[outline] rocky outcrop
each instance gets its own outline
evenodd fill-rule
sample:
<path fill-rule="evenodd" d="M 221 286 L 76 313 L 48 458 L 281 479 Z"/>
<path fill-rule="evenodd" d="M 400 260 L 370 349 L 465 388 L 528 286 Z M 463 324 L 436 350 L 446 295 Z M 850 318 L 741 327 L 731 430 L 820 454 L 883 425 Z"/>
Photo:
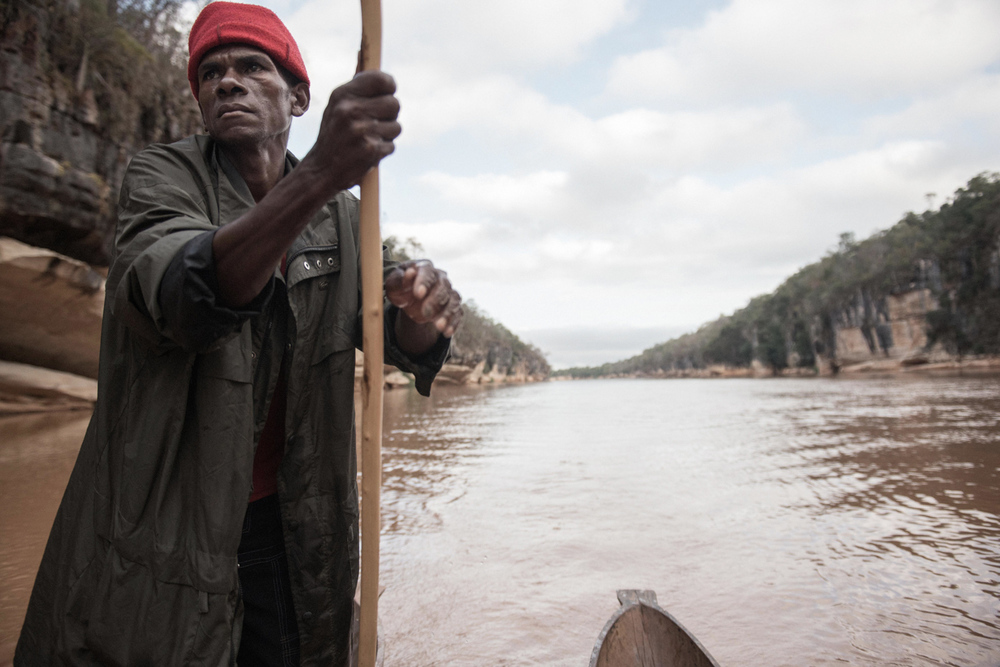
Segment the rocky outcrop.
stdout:
<path fill-rule="evenodd" d="M 402 372 L 390 365 L 383 365 L 383 389 L 391 389 L 408 387 L 414 383 L 412 376 Z M 360 391 L 363 375 L 364 354 L 359 350 L 355 350 L 355 391 Z"/>
<path fill-rule="evenodd" d="M 928 314 L 939 309 L 940 305 L 930 288 L 918 288 L 872 300 L 860 294 L 850 306 L 831 316 L 832 334 L 828 349 L 816 355 L 816 370 L 821 375 L 884 372 L 930 372 L 954 370 L 990 370 L 1000 368 L 1000 360 L 994 357 L 961 355 L 950 352 L 940 343 L 931 343 L 928 334 Z"/>
<path fill-rule="evenodd" d="M 930 289 L 923 288 L 890 295 L 874 300 L 860 292 L 852 304 L 829 317 L 831 348 L 820 353 L 818 363 L 820 369 L 833 371 L 862 363 L 890 360 L 913 365 L 936 355 L 947 354 L 942 350 L 929 351 L 927 328 L 927 313 L 938 308 L 939 304 Z"/>
<path fill-rule="evenodd" d="M 97 378 L 101 329 L 104 300 L 104 276 L 85 263 L 51 251 L 26 245 L 11 239 L 0 238 L 0 312 L 4 313 L 0 328 L 0 359 L 47 368 L 91 378 Z"/>
<path fill-rule="evenodd" d="M 86 49 L 74 71 L 63 72 L 54 51 L 60 39 L 59 30 L 83 29 L 80 4 L 56 1 L 43 6 L 20 0 L 2 12 L 0 30 L 0 234 L 103 267 L 108 263 L 109 236 L 113 233 L 118 193 L 127 162 L 141 148 L 152 141 L 171 141 L 192 133 L 201 127 L 196 107 L 184 87 L 187 81 L 156 83 L 178 92 L 151 96 L 147 90 L 122 91 L 105 81 L 97 70 L 87 65 Z M 152 57 L 119 30 L 124 57 L 134 59 L 134 69 L 149 68 Z"/>
<path fill-rule="evenodd" d="M 531 373 L 526 364 L 522 364 L 508 370 L 495 366 L 488 371 L 485 370 L 486 361 L 481 360 L 473 366 L 460 363 L 445 363 L 434 382 L 445 384 L 473 385 L 518 383 L 543 381 L 548 378 L 548 373 Z"/>
<path fill-rule="evenodd" d="M 97 398 L 97 382 L 93 379 L 29 365 L 0 360 L 0 415 L 6 414 L 71 410 L 90 410 Z"/>
<path fill-rule="evenodd" d="M 475 385 L 535 382 L 547 379 L 546 375 L 530 374 L 521 369 L 508 373 L 496 368 L 484 373 L 485 362 L 480 361 L 475 367 L 459 363 L 446 362 L 435 378 L 434 385 Z M 393 366 L 385 365 L 384 370 L 384 390 L 405 388 L 415 383 L 412 375 L 400 371 Z M 355 375 L 356 389 L 360 389 L 360 385 L 363 372 L 363 353 L 357 350 L 356 355 Z"/>

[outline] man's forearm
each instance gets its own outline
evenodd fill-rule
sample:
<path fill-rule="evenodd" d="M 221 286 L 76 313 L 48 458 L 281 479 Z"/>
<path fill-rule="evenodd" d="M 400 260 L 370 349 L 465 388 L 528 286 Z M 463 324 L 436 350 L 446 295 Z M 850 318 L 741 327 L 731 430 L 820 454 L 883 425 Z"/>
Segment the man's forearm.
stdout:
<path fill-rule="evenodd" d="M 300 165 L 279 182 L 260 202 L 244 215 L 216 232 L 213 243 L 213 252 L 221 300 L 226 306 L 237 308 L 247 304 L 257 296 L 266 285 L 287 249 L 316 213 L 329 199 L 331 190 L 328 177 L 317 170 L 304 159 Z"/>

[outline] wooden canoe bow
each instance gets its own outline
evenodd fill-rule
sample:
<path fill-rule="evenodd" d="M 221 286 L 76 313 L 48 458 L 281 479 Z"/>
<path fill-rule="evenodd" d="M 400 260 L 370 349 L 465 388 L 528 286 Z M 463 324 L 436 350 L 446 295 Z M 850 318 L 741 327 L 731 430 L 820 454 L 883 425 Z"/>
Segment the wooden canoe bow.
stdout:
<path fill-rule="evenodd" d="M 360 626 L 359 630 L 358 667 L 376 667 L 379 574 L 381 457 L 381 438 L 383 407 L 383 271 L 379 211 L 379 186 L 378 167 L 366 173 L 361 183 L 360 208 L 360 250 L 364 360 L 362 386 L 362 472 L 361 507 L 362 530 Z M 361 0 L 362 19 L 361 70 L 381 69 L 381 0 Z"/>

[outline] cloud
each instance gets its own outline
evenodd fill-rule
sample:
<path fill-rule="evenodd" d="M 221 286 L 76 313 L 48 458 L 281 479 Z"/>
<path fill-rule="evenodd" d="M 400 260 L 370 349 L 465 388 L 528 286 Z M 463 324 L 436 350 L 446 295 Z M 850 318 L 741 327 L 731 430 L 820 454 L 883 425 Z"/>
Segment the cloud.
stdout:
<path fill-rule="evenodd" d="M 524 157 L 535 160 L 543 153 L 549 161 L 582 160 L 617 168 L 625 165 L 683 170 L 712 164 L 715 168 L 735 166 L 778 158 L 799 142 L 807 128 L 793 107 L 788 103 L 743 107 L 728 106 L 699 112 L 665 112 L 639 106 L 594 119 L 568 105 L 556 103 L 507 75 L 484 76 L 472 80 L 452 79 L 427 67 L 413 72 L 405 71 L 406 88 L 400 94 L 404 101 L 401 119 L 406 129 L 400 145 L 422 145 L 436 140 L 448 132 L 467 131 L 509 148 L 513 143 Z"/>
<path fill-rule="evenodd" d="M 445 199 L 476 215 L 482 215 L 485 222 L 474 225 L 476 245 L 469 243 L 461 255 L 431 239 L 424 244 L 433 255 L 439 251 L 453 258 L 459 276 L 475 281 L 502 274 L 508 281 L 571 280 L 580 285 L 625 285 L 664 280 L 678 285 L 731 281 L 734 272 L 759 285 L 770 284 L 832 248 L 841 232 L 852 231 L 861 236 L 893 224 L 906 210 L 921 206 L 925 192 L 949 192 L 969 175 L 950 165 L 946 148 L 940 141 L 897 142 L 821 162 L 721 185 L 696 175 L 649 181 L 645 197 L 619 197 L 616 193 L 576 186 L 576 172 L 536 172 L 520 178 L 499 174 L 461 176 L 433 173 L 422 178 Z"/>
<path fill-rule="evenodd" d="M 474 176 L 454 176 L 439 172 L 431 172 L 421 177 L 420 181 L 435 189 L 445 201 L 461 204 L 479 209 L 485 212 L 502 215 L 517 212 L 535 211 L 535 215 L 550 215 L 556 210 L 560 192 L 564 190 L 568 177 L 567 173 L 555 171 L 540 171 L 520 177 L 503 174 L 482 174 Z"/>
<path fill-rule="evenodd" d="M 992 142 L 984 140 L 988 137 L 994 140 L 1000 138 L 1000 74 L 982 74 L 963 81 L 941 94 L 920 98 L 900 111 L 876 114 L 867 119 L 864 124 L 865 132 L 871 136 L 920 136 L 951 137 L 964 145 L 965 149 L 975 151 L 979 149 L 989 154 L 994 150 Z"/>
<path fill-rule="evenodd" d="M 474 248 L 481 247 L 484 242 L 484 228 L 482 224 L 450 220 L 441 220 L 433 222 L 400 224 L 392 223 L 386 225 L 383 231 L 384 235 L 395 235 L 401 239 L 415 238 L 424 248 L 433 249 L 431 255 L 437 263 L 447 265 L 449 261 L 466 255 Z"/>
<path fill-rule="evenodd" d="M 400 63 L 411 61 L 433 61 L 453 71 L 476 72 L 545 67 L 568 62 L 578 57 L 581 48 L 596 37 L 609 31 L 629 16 L 626 0 L 505 0 L 501 2 L 469 2 L 465 0 L 390 0 L 386 5 L 386 44 Z"/>
<path fill-rule="evenodd" d="M 564 64 L 577 58 L 582 47 L 630 17 L 627 0 L 506 0 L 502 2 L 468 2 L 464 0 L 387 0 L 383 4 L 383 61 L 394 66 L 415 62 L 433 62 L 449 71 L 483 73 Z M 329 60 L 325 56 L 348 54 L 347 64 L 352 73 L 361 33 L 360 10 L 357 3 L 314 1 L 291 4 L 283 0 L 269 0 L 268 4 L 283 17 L 300 46 L 308 66 L 343 68 L 343 59 Z"/>
<path fill-rule="evenodd" d="M 843 95 L 854 99 L 875 100 L 937 91 L 996 62 L 1000 55 L 1000 4 L 992 0 L 841 0 L 837 2 L 802 2 L 798 0 L 735 0 L 724 9 L 709 13 L 704 24 L 696 28 L 671 31 L 664 46 L 618 57 L 611 68 L 607 94 L 632 98 L 682 101 L 686 103 L 739 99 L 757 99 L 779 94 L 807 92 L 822 95 Z"/>
<path fill-rule="evenodd" d="M 399 144 L 428 142 L 457 126 L 478 126 L 482 120 L 518 108 L 520 125 L 528 124 L 532 110 L 545 103 L 543 96 L 518 85 L 516 73 L 563 65 L 579 57 L 580 50 L 595 38 L 613 29 L 630 16 L 626 0 L 506 0 L 502 2 L 467 2 L 463 0 L 387 0 L 383 12 L 383 68 L 398 77 L 403 108 L 401 119 L 407 130 Z M 313 103 L 309 112 L 294 125 L 292 142 L 294 152 L 305 153 L 316 135 L 327 96 L 335 87 L 353 77 L 360 40 L 360 10 L 357 3 L 315 1 L 300 3 L 291 13 L 287 0 L 269 0 L 268 4 L 281 14 L 301 49 L 312 81 Z M 564 107 L 563 121 L 576 113 Z"/>
<path fill-rule="evenodd" d="M 733 0 L 686 27 L 639 25 L 650 16 L 649 3 L 622 0 L 516 0 L 504 3 L 470 3 L 457 0 L 386 0 L 385 66 L 398 78 L 404 132 L 384 170 L 385 233 L 417 238 L 463 293 L 513 330 L 564 327 L 691 327 L 739 307 L 833 247 L 842 231 L 863 237 L 926 205 L 923 194 L 935 191 L 942 199 L 980 170 L 999 167 L 1000 127 L 1000 3 L 991 0 Z M 361 23 L 355 4 L 272 0 L 297 9 L 285 18 L 302 46 L 313 81 L 314 107 L 293 129 L 293 151 L 311 143 L 330 89 L 352 75 Z M 576 342 L 619 359 L 606 338 L 583 336 Z"/>

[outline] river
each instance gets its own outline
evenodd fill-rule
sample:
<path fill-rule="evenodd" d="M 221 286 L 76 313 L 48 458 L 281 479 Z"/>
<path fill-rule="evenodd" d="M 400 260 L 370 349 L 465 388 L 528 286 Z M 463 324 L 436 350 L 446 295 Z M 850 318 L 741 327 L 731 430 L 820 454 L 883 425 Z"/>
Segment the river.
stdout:
<path fill-rule="evenodd" d="M 381 581 L 387 588 L 379 603 L 389 666 L 586 666 L 596 636 L 617 606 L 616 588 L 654 589 L 661 604 L 697 636 L 723 666 L 925 665 L 1000 666 L 1000 377 L 930 378 L 898 377 L 885 379 L 661 380 L 603 380 L 478 388 L 436 387 L 429 401 L 406 389 L 386 393 Z M 0 665 L 10 657 L 37 560 L 87 419 L 79 414 L 0 419 Z"/>

